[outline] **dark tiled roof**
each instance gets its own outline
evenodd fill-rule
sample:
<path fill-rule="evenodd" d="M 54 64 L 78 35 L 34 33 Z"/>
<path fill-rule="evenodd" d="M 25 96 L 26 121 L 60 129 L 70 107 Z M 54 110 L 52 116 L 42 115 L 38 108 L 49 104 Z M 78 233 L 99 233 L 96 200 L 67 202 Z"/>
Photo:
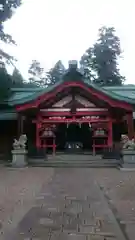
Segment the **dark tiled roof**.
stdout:
<path fill-rule="evenodd" d="M 55 84 L 49 87 L 45 88 L 26 88 L 16 89 L 12 89 L 12 94 L 11 96 L 8 100 L 8 104 L 9 106 L 13 106 L 30 102 L 36 99 L 42 95 L 49 92 L 54 90 L 56 87 L 60 85 L 66 81 L 80 81 L 84 83 L 89 88 L 95 89 L 97 91 L 102 92 L 106 95 L 113 99 L 120 101 L 123 101 L 131 104 L 135 104 L 135 85 L 128 85 L 113 87 L 100 87 L 88 81 L 84 81 L 83 79 L 83 75 L 80 71 L 79 69 L 71 68 L 72 69 L 69 68 L 65 73 L 62 79 L 60 80 Z"/>
<path fill-rule="evenodd" d="M 22 104 L 33 101 L 34 100 L 43 94 L 47 93 L 51 91 L 56 87 L 63 83 L 63 81 L 61 81 L 56 84 L 50 87 L 46 88 L 33 88 L 29 89 L 21 88 L 12 89 L 12 94 L 10 98 L 8 99 L 8 103 L 10 106 L 19 105 L 17 104 Z M 135 104 L 135 86 L 126 85 L 122 86 L 112 87 L 102 87 L 104 88 L 99 87 L 94 84 L 93 84 L 86 81 L 84 83 L 89 87 L 101 92 L 105 93 L 104 94 L 109 96 L 110 98 L 126 102 L 131 104 Z"/>

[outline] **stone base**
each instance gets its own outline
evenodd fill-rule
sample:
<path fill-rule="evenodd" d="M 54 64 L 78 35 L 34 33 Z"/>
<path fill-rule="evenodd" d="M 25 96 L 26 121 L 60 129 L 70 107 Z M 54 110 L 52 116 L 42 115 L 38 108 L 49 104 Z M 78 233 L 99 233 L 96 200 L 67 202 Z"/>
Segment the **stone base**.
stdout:
<path fill-rule="evenodd" d="M 35 164 L 39 165 L 37 164 L 42 164 L 46 163 L 48 159 L 47 160 L 47 156 L 46 159 L 42 158 L 37 158 L 39 159 L 35 158 L 28 158 L 28 164 L 30 165 L 34 165 L 32 164 L 37 165 Z"/>
<path fill-rule="evenodd" d="M 16 150 L 12 150 L 12 167 L 25 167 L 27 164 L 27 151 L 24 149 L 18 149 Z"/>
<path fill-rule="evenodd" d="M 123 150 L 122 154 L 123 154 L 122 164 L 121 165 L 121 169 L 135 169 L 135 151 L 133 150 Z"/>
<path fill-rule="evenodd" d="M 120 167 L 119 170 L 122 171 L 135 171 L 135 167 L 131 168 L 125 167 L 127 168 L 123 167 Z"/>

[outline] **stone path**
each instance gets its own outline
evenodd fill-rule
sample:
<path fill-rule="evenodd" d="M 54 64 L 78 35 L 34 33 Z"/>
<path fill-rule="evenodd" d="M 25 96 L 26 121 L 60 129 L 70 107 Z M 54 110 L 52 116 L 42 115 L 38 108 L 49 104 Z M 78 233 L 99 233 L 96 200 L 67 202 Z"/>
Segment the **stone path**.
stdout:
<path fill-rule="evenodd" d="M 67 169 L 55 169 L 55 173 L 53 177 L 51 182 L 46 186 L 48 187 L 43 186 L 42 190 L 36 199 L 35 203 L 24 217 L 12 235 L 8 236 L 10 237 L 5 240 L 44 240 L 42 239 L 51 240 L 123 240 L 127 240 L 127 239 L 119 225 L 102 190 L 93 174 L 93 169 Z"/>
<path fill-rule="evenodd" d="M 48 168 L 25 168 L 19 169 L 7 168 L 0 166 L 0 240 L 1 240 L 5 239 L 5 235 L 9 234 L 12 229 L 16 228 L 18 224 L 28 211 L 31 209 L 35 202 L 35 197 L 40 193 L 43 186 L 45 187 L 46 185 L 53 175 L 53 170 L 52 168 L 46 169 Z"/>
<path fill-rule="evenodd" d="M 134 171 L 130 172 L 125 172 L 119 171 L 115 169 L 100 169 L 96 170 L 94 169 L 92 173 L 94 175 L 96 180 L 99 184 L 104 194 L 105 198 L 106 198 L 120 225 L 122 229 L 125 234 L 127 240 L 134 240 L 135 238 L 135 186 L 135 173 Z"/>

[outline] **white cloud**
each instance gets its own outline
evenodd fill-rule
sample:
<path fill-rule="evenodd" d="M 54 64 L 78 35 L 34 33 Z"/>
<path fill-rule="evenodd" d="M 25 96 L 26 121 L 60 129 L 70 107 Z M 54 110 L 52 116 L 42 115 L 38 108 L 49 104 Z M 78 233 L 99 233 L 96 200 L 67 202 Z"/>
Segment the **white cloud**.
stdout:
<path fill-rule="evenodd" d="M 131 0 L 120 1 L 112 0 L 56 0 L 24 0 L 24 4 L 19 8 L 14 16 L 5 25 L 5 30 L 11 34 L 18 44 L 18 47 L 11 50 L 18 57 L 18 66 L 24 76 L 27 76 L 27 69 L 32 59 L 36 59 L 42 62 L 45 68 L 50 68 L 57 60 L 62 59 L 65 64 L 71 59 L 79 59 L 80 57 L 87 48 L 92 45 L 96 38 L 99 27 L 103 25 L 113 26 L 117 29 L 117 34 L 120 36 L 122 48 L 124 51 L 123 55 L 124 59 L 120 61 L 120 68 L 122 73 L 126 76 L 128 83 L 135 83 L 134 64 L 135 46 L 134 48 L 135 40 L 135 30 L 133 26 L 135 18 L 134 12 L 135 6 L 135 2 Z"/>

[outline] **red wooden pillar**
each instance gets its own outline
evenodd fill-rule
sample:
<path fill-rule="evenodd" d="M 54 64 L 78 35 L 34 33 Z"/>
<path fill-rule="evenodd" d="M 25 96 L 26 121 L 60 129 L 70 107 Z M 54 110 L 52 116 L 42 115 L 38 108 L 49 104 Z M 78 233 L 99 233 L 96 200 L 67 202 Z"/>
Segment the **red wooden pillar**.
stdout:
<path fill-rule="evenodd" d="M 41 148 L 41 142 L 40 135 L 40 131 L 42 119 L 39 112 L 37 110 L 36 121 L 36 148 L 39 149 Z"/>
<path fill-rule="evenodd" d="M 56 153 L 56 147 L 55 138 L 53 138 L 53 155 L 57 154 Z"/>
<path fill-rule="evenodd" d="M 134 129 L 133 116 L 133 112 L 128 112 L 126 115 L 127 124 L 128 132 L 128 136 L 131 141 L 133 137 L 134 139 Z"/>
<path fill-rule="evenodd" d="M 40 141 L 39 134 L 40 124 L 37 120 L 36 125 L 36 146 L 38 150 L 40 147 Z"/>
<path fill-rule="evenodd" d="M 111 148 L 112 148 L 113 144 L 113 140 L 112 131 L 112 120 L 110 119 L 108 123 L 108 147 Z"/>
<path fill-rule="evenodd" d="M 25 119 L 23 115 L 19 114 L 18 117 L 18 138 L 19 138 L 21 134 L 22 136 L 24 129 L 24 119 Z"/>

